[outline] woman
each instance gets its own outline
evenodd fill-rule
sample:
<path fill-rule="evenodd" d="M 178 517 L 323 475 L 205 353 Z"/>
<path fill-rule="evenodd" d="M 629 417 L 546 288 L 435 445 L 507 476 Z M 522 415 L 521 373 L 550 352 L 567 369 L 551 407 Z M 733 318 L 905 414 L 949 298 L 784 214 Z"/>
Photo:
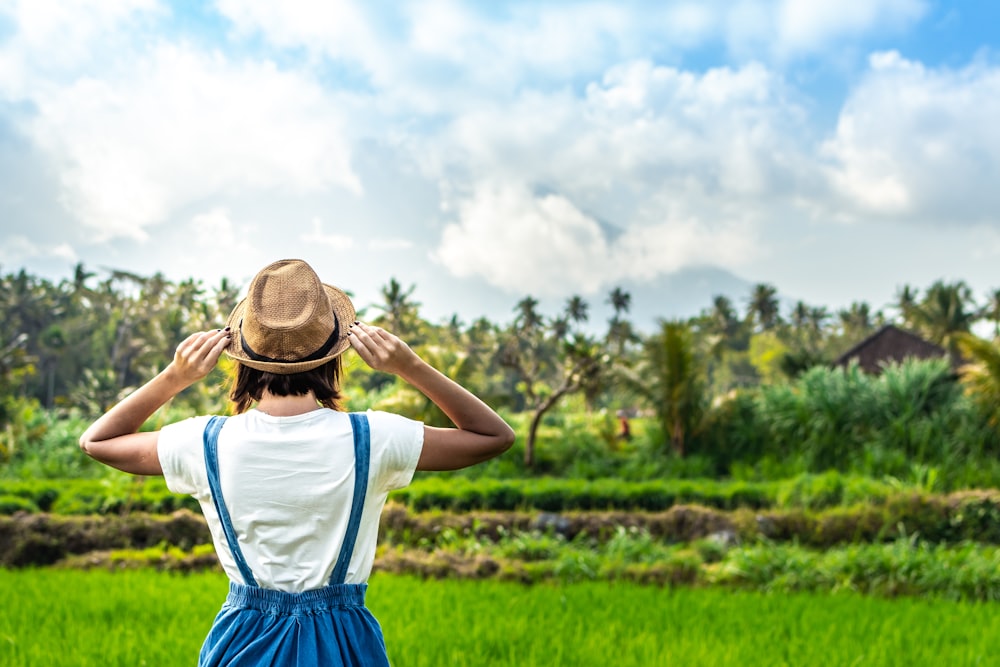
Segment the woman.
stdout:
<path fill-rule="evenodd" d="M 267 266 L 251 281 L 246 298 L 235 307 L 224 329 L 195 333 L 180 344 L 170 365 L 92 424 L 80 438 L 81 449 L 99 461 L 132 474 L 163 475 L 172 492 L 193 494 L 201 504 L 221 563 L 230 580 L 230 592 L 203 646 L 199 665 L 388 665 L 380 626 L 364 605 L 364 594 L 374 558 L 379 517 L 388 491 L 408 485 L 415 470 L 456 470 L 491 458 L 510 448 L 515 433 L 496 413 L 475 396 L 424 362 L 404 342 L 382 329 L 355 321 L 355 310 L 345 292 L 324 283 L 304 261 L 283 260 Z M 395 374 L 421 391 L 450 417 L 457 428 L 433 428 L 388 412 L 338 413 L 340 355 L 350 346 L 374 369 Z M 232 417 L 198 417 L 166 426 L 160 432 L 137 432 L 158 407 L 211 372 L 223 351 L 238 363 L 231 395 L 236 414 Z"/>

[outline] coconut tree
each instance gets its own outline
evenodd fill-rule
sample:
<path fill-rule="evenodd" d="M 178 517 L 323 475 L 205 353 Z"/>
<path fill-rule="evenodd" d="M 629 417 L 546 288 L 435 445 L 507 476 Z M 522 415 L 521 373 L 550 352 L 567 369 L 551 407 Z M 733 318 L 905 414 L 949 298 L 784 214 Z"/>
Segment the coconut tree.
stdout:
<path fill-rule="evenodd" d="M 530 296 L 525 296 L 516 304 L 515 311 L 517 314 L 514 321 L 517 328 L 523 331 L 528 331 L 533 330 L 539 327 L 543 324 L 543 320 L 537 309 L 539 304 L 537 300 Z"/>
<path fill-rule="evenodd" d="M 607 301 L 613 308 L 615 317 L 620 317 L 629 311 L 631 303 L 631 294 L 625 291 L 620 287 L 614 287 L 609 294 Z"/>
<path fill-rule="evenodd" d="M 626 350 L 626 346 L 638 339 L 629 320 L 625 317 L 631 307 L 631 295 L 618 286 L 611 290 L 606 300 L 613 308 L 613 314 L 608 323 L 609 324 L 606 339 L 611 349 L 615 351 L 619 360 L 623 358 Z"/>
<path fill-rule="evenodd" d="M 912 319 L 919 332 L 933 342 L 943 346 L 953 354 L 958 353 L 958 341 L 963 333 L 968 333 L 979 316 L 975 304 L 971 288 L 963 281 L 949 283 L 939 280 L 929 287 L 924 297 L 912 311 Z"/>
<path fill-rule="evenodd" d="M 874 328 L 874 317 L 870 305 L 863 301 L 856 301 L 851 303 L 849 307 L 838 311 L 837 315 L 843 335 L 850 340 L 859 340 L 871 333 Z"/>
<path fill-rule="evenodd" d="M 903 325 L 912 328 L 916 328 L 913 319 L 914 311 L 918 308 L 919 290 L 907 284 L 903 284 L 897 291 L 895 301 L 895 305 Z"/>
<path fill-rule="evenodd" d="M 566 318 L 576 324 L 580 324 L 588 321 L 589 317 L 588 311 L 589 309 L 588 304 L 579 295 L 573 295 L 567 302 L 565 309 Z"/>
<path fill-rule="evenodd" d="M 656 412 L 667 445 L 679 456 L 685 456 L 687 440 L 700 423 L 705 410 L 706 396 L 702 369 L 696 355 L 693 333 L 689 323 L 677 320 L 660 320 L 658 331 L 645 340 L 644 354 L 637 368 L 624 372 L 626 381 L 634 391 L 647 400 Z"/>
<path fill-rule="evenodd" d="M 1000 339 L 1000 289 L 993 289 L 987 296 L 987 301 L 981 312 L 982 316 L 993 323 L 994 327 L 994 339 Z"/>
<path fill-rule="evenodd" d="M 418 309 L 421 304 L 410 299 L 417 285 L 412 284 L 406 289 L 394 278 L 390 278 L 389 283 L 380 290 L 384 301 L 376 307 L 383 311 L 383 315 L 375 320 L 378 324 L 411 343 L 417 342 L 415 336 L 419 327 Z"/>
<path fill-rule="evenodd" d="M 238 302 L 240 288 L 227 278 L 223 277 L 213 291 L 213 301 L 215 318 L 219 321 L 224 321 L 232 311 Z"/>
<path fill-rule="evenodd" d="M 1000 428 L 1000 348 L 997 343 L 984 340 L 970 333 L 957 333 L 953 338 L 964 358 L 970 360 L 960 368 L 960 375 L 967 392 L 988 416 L 992 426 Z"/>
<path fill-rule="evenodd" d="M 755 325 L 756 330 L 767 331 L 777 326 L 781 322 L 776 288 L 771 285 L 763 283 L 757 283 L 752 289 L 748 304 L 747 317 L 748 321 Z"/>

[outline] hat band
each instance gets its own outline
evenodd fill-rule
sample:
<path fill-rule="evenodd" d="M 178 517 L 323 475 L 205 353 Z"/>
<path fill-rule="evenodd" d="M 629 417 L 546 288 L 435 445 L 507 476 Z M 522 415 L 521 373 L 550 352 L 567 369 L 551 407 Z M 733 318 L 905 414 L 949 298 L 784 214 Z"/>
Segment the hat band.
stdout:
<path fill-rule="evenodd" d="M 262 355 L 254 351 L 247 342 L 242 332 L 242 319 L 239 324 L 241 345 L 244 352 L 251 360 L 259 362 L 276 363 L 299 363 L 312 361 L 322 359 L 338 341 L 340 337 L 339 332 L 339 322 L 334 317 L 334 327 L 333 331 L 328 339 L 321 347 L 311 354 L 303 358 L 291 360 L 273 358 Z"/>

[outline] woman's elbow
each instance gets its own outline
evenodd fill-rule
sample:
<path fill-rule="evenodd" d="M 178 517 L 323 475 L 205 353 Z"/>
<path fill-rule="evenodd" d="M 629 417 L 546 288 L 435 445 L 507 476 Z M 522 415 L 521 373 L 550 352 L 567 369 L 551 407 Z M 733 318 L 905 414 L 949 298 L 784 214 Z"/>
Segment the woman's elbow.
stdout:
<path fill-rule="evenodd" d="M 514 431 L 508 424 L 504 423 L 504 428 L 497 436 L 495 451 L 495 456 L 502 454 L 511 448 L 515 441 L 516 435 Z"/>
<path fill-rule="evenodd" d="M 83 453 L 84 453 L 92 458 L 94 457 L 94 444 L 92 440 L 85 433 L 80 437 L 78 442 L 79 446 Z"/>

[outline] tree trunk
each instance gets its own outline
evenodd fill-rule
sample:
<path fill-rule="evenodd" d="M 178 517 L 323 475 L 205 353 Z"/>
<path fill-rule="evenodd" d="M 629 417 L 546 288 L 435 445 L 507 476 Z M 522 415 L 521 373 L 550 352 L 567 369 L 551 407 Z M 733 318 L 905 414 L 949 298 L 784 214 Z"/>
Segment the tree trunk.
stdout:
<path fill-rule="evenodd" d="M 536 435 L 541 420 L 545 413 L 555 405 L 561 397 L 568 393 L 575 388 L 574 385 L 565 385 L 552 394 L 537 406 L 533 415 L 525 445 L 524 462 L 526 468 L 532 468 L 534 464 L 534 455 Z"/>
<path fill-rule="evenodd" d="M 675 420 L 672 426 L 671 441 L 673 449 L 679 458 L 684 458 L 685 454 L 684 439 L 684 432 L 683 423 L 679 420 Z"/>

